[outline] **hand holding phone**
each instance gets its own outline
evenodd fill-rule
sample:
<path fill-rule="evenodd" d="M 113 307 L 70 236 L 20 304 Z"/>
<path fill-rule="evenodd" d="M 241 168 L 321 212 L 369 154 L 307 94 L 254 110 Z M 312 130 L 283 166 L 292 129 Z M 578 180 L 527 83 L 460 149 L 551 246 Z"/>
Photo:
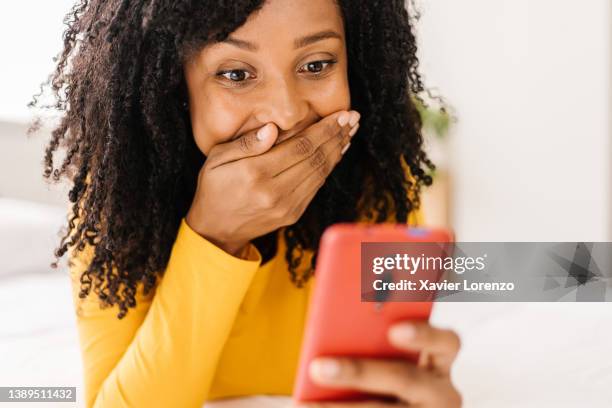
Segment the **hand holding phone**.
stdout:
<path fill-rule="evenodd" d="M 440 229 L 422 229 L 410 228 L 404 225 L 380 224 L 370 226 L 361 224 L 336 224 L 325 231 L 321 240 L 315 275 L 316 281 L 310 302 L 304 338 L 293 397 L 295 402 L 338 401 L 361 401 L 371 399 L 388 399 L 383 396 L 361 391 L 348 387 L 325 387 L 312 381 L 309 366 L 315 358 L 324 356 L 338 357 L 342 360 L 348 358 L 359 358 L 383 360 L 404 360 L 416 364 L 419 356 L 418 352 L 400 348 L 389 341 L 388 330 L 393 324 L 407 320 L 426 324 L 432 309 L 432 302 L 361 302 L 361 242 L 452 242 L 454 238 L 451 232 Z"/>

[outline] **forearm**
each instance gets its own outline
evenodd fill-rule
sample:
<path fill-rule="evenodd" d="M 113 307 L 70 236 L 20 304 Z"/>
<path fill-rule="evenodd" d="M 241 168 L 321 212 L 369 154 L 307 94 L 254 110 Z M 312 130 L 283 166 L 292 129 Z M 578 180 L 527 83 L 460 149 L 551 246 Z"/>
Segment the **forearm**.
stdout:
<path fill-rule="evenodd" d="M 240 259 L 229 255 L 182 224 L 164 275 L 156 290 L 147 314 L 120 358 L 98 385 L 87 389 L 88 406 L 102 407 L 143 406 L 151 407 L 184 406 L 200 406 L 205 399 L 214 375 L 218 359 L 234 322 L 239 307 L 261 260 L 259 254 L 250 253 L 251 260 Z M 101 352 L 102 342 L 97 345 L 91 340 L 98 336 L 105 341 L 115 334 L 107 332 L 102 337 L 98 329 L 104 330 L 103 322 L 95 323 L 92 319 L 81 322 L 82 342 L 92 344 L 85 357 L 92 370 L 96 369 L 96 352 Z M 88 374 L 98 376 L 103 373 L 98 372 Z M 122 323 L 111 323 L 118 327 Z"/>

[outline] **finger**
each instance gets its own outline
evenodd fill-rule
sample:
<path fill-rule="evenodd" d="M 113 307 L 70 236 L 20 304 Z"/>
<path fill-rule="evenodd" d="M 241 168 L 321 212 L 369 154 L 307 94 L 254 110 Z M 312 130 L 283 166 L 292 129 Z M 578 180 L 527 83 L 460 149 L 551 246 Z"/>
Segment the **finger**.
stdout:
<path fill-rule="evenodd" d="M 299 199 L 304 196 L 299 194 L 305 191 L 310 191 L 312 187 L 319 184 L 325 180 L 343 156 L 342 151 L 352 138 L 349 135 L 350 129 L 346 126 L 341 132 L 339 137 L 331 138 L 322 144 L 309 158 L 298 163 L 274 177 L 273 182 L 279 191 L 288 191 Z"/>
<path fill-rule="evenodd" d="M 426 322 L 402 322 L 394 325 L 389 329 L 388 336 L 390 343 L 397 348 L 408 351 L 420 351 L 424 354 L 420 363 L 426 365 L 442 373 L 448 373 L 460 349 L 460 338 L 454 331 L 447 329 L 442 329 L 433 327 Z"/>
<path fill-rule="evenodd" d="M 343 155 L 343 152 L 349 147 L 350 143 L 346 141 L 351 139 L 348 129 L 345 129 L 346 136 L 345 142 L 337 143 L 337 139 L 332 139 L 325 143 L 321 149 L 326 157 L 317 164 L 313 165 L 312 161 L 305 161 L 293 166 L 290 170 L 283 172 L 281 176 L 274 178 L 280 182 L 276 187 L 282 191 L 292 190 L 288 193 L 290 219 L 288 221 L 288 225 L 298 221 L 318 191 L 325 183 L 327 179 Z"/>
<path fill-rule="evenodd" d="M 409 407 L 409 405 L 402 403 L 392 403 L 375 400 L 364 400 L 366 401 L 342 402 L 324 402 L 304 403 L 300 403 L 293 406 L 296 408 L 402 408 Z"/>
<path fill-rule="evenodd" d="M 269 173 L 273 178 L 277 175 L 296 164 L 311 157 L 315 153 L 322 144 L 333 138 L 343 139 L 343 128 L 348 127 L 349 129 L 357 123 L 359 119 L 359 114 L 354 111 L 349 112 L 341 111 L 327 116 L 304 130 L 298 134 L 274 146 L 266 155 L 261 157 L 262 162 L 261 164 Z"/>
<path fill-rule="evenodd" d="M 395 396 L 406 402 L 415 403 L 427 400 L 430 396 L 433 382 L 432 373 L 418 369 L 415 365 L 408 362 L 396 359 L 391 360 L 367 358 L 319 358 L 310 363 L 309 373 L 313 381 L 324 386 L 356 389 L 368 392 Z"/>
<path fill-rule="evenodd" d="M 206 161 L 210 169 L 244 158 L 259 155 L 269 150 L 274 144 L 278 136 L 278 128 L 272 123 L 268 123 L 260 128 L 252 130 L 237 138 L 228 142 L 215 145 L 210 151 Z"/>
<path fill-rule="evenodd" d="M 299 184 L 297 188 L 292 193 L 290 198 L 294 204 L 290 204 L 290 210 L 291 218 L 287 224 L 288 225 L 292 224 L 298 221 L 318 191 L 325 183 L 326 179 L 319 176 L 315 175 L 303 183 Z"/>

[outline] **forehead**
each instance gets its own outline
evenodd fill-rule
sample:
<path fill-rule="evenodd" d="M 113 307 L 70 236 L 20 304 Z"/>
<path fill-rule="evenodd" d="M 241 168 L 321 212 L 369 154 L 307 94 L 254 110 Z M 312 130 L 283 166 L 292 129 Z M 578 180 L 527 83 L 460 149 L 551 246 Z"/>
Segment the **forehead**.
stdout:
<path fill-rule="evenodd" d="M 245 24 L 232 33 L 232 37 L 263 43 L 273 40 L 277 42 L 288 42 L 304 35 L 323 30 L 333 30 L 344 36 L 343 22 L 340 9 L 335 0 L 267 0 L 262 8 L 250 16 Z"/>

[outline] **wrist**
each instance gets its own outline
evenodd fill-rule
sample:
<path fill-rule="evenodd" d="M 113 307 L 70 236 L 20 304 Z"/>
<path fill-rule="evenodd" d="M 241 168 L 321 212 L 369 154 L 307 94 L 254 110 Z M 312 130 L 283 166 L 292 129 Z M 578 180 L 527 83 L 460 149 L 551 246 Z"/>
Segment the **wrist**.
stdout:
<path fill-rule="evenodd" d="M 189 212 L 185 217 L 185 221 L 193 231 L 227 253 L 237 258 L 246 259 L 249 241 L 244 242 L 240 242 L 227 239 L 224 239 L 202 227 L 200 223 L 194 221 L 192 214 Z"/>
<path fill-rule="evenodd" d="M 214 240 L 208 239 L 215 245 L 223 250 L 227 253 L 235 257 L 243 259 L 247 259 L 248 245 L 249 243 L 236 244 L 232 243 L 214 242 Z"/>

